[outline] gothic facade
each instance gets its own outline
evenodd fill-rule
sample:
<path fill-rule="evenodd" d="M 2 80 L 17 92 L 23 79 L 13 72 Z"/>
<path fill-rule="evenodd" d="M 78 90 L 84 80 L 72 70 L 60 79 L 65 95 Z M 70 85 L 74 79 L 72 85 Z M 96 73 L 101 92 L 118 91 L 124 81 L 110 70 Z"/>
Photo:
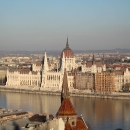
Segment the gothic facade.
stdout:
<path fill-rule="evenodd" d="M 104 56 L 102 60 L 103 61 L 96 61 L 94 55 L 93 56 L 92 61 L 87 61 L 87 62 L 82 64 L 81 68 L 82 72 L 96 73 L 103 72 L 101 71 L 106 71 L 106 64 L 104 62 Z"/>
<path fill-rule="evenodd" d="M 7 72 L 7 80 L 6 85 L 11 87 L 15 87 L 17 88 L 23 86 L 38 87 L 41 89 L 48 89 L 48 88 L 61 90 L 61 88 L 63 80 L 64 68 L 66 68 L 68 72 L 75 68 L 75 59 L 73 51 L 69 48 L 68 39 L 67 37 L 66 48 L 62 51 L 60 61 L 60 67 L 56 70 L 50 70 L 48 66 L 47 57 L 47 56 L 46 52 L 45 52 L 43 61 L 39 63 L 33 63 L 32 66 L 32 70 L 28 69 L 21 68 L 19 69 L 8 69 Z M 70 78 L 69 77 L 70 81 L 68 81 L 69 87 L 73 87 L 73 78 L 71 75 L 72 78 Z"/>

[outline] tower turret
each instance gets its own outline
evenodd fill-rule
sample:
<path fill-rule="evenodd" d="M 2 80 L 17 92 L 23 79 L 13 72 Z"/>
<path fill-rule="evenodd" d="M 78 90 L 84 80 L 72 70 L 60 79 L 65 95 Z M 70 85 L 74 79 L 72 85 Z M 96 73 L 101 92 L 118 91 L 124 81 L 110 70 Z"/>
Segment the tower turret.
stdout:
<path fill-rule="evenodd" d="M 45 50 L 44 58 L 44 62 L 43 69 L 44 73 L 48 71 L 48 65 L 46 52 Z"/>
<path fill-rule="evenodd" d="M 61 70 L 64 74 L 64 69 L 66 68 L 65 65 L 65 60 L 64 53 L 63 51 L 63 56 L 61 60 Z"/>

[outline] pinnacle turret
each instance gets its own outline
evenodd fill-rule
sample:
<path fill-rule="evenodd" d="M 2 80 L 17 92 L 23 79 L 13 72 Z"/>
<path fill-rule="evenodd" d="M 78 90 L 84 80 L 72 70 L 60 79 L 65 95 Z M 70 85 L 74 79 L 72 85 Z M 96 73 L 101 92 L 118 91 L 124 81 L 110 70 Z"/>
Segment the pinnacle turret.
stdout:
<path fill-rule="evenodd" d="M 44 67 L 43 65 L 44 72 L 47 72 L 48 70 L 48 65 L 46 52 L 45 50 L 44 59 Z"/>

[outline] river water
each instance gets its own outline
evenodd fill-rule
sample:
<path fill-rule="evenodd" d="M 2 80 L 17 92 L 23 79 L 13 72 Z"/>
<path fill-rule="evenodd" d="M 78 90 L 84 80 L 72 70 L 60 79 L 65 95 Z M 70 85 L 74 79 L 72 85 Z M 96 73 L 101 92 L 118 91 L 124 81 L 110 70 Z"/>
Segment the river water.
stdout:
<path fill-rule="evenodd" d="M 123 100 L 111 99 L 89 98 L 83 97 L 71 97 L 72 104 L 73 104 L 78 115 L 82 115 L 87 123 L 90 125 L 92 130 L 114 130 L 118 128 L 122 128 L 124 130 L 130 130 L 130 100 L 126 100 L 122 99 Z M 0 107 L 14 110 L 21 109 L 24 111 L 30 111 L 34 113 L 47 113 L 55 115 L 58 110 L 58 109 L 60 106 L 60 96 L 41 95 L 37 94 L 30 94 L 16 93 L 4 92 L 0 92 Z"/>

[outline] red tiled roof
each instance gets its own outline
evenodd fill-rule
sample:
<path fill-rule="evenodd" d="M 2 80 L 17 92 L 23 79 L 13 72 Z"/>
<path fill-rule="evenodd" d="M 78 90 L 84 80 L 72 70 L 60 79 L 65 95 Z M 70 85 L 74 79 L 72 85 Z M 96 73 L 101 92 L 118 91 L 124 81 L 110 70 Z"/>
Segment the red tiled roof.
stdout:
<path fill-rule="evenodd" d="M 41 66 L 43 64 L 40 62 L 36 62 L 36 66 Z"/>
<path fill-rule="evenodd" d="M 29 74 L 30 70 L 28 69 L 19 69 L 18 72 L 19 70 L 20 74 Z"/>
<path fill-rule="evenodd" d="M 69 122 L 68 121 L 65 125 L 65 130 L 72 130 L 72 128 Z"/>
<path fill-rule="evenodd" d="M 65 130 L 88 130 L 88 128 L 82 118 L 83 117 L 78 117 L 77 119 L 76 126 L 71 126 L 69 122 L 68 121 L 65 125 Z"/>
<path fill-rule="evenodd" d="M 115 75 L 123 75 L 123 71 L 115 71 L 115 73 L 114 71 Z"/>
<path fill-rule="evenodd" d="M 106 64 L 106 67 L 112 67 L 112 65 L 110 64 Z"/>
<path fill-rule="evenodd" d="M 122 67 L 122 65 L 114 65 L 114 67 Z"/>
<path fill-rule="evenodd" d="M 76 125 L 76 129 L 74 130 L 88 130 L 88 129 L 85 123 L 82 118 L 83 117 L 78 117 Z"/>
<path fill-rule="evenodd" d="M 86 63 L 86 67 L 91 67 L 92 66 L 92 62 L 90 61 Z"/>
<path fill-rule="evenodd" d="M 74 54 L 72 50 L 69 48 L 66 49 L 66 48 L 62 51 L 61 56 L 62 58 L 63 56 L 63 51 L 64 53 L 65 58 L 74 58 Z"/>
<path fill-rule="evenodd" d="M 105 64 L 100 61 L 95 61 L 95 65 L 98 67 L 100 67 Z M 91 67 L 93 65 L 92 61 L 88 61 L 86 64 L 86 67 Z"/>
<path fill-rule="evenodd" d="M 104 64 L 101 62 L 96 62 L 96 66 L 98 67 L 100 67 Z"/>
<path fill-rule="evenodd" d="M 57 113 L 57 116 L 70 116 L 77 115 L 77 113 L 76 113 L 74 108 L 69 98 L 65 98 L 62 103 Z"/>
<path fill-rule="evenodd" d="M 61 56 L 63 59 L 63 51 L 64 53 L 64 57 L 67 58 L 74 58 L 74 54 L 72 50 L 70 48 L 66 48 L 62 51 Z"/>
<path fill-rule="evenodd" d="M 62 52 L 61 54 L 61 58 L 63 58 L 63 51 L 64 53 L 64 57 L 67 58 L 74 58 L 74 54 L 72 50 L 69 48 L 68 39 L 67 37 L 66 47 Z"/>

